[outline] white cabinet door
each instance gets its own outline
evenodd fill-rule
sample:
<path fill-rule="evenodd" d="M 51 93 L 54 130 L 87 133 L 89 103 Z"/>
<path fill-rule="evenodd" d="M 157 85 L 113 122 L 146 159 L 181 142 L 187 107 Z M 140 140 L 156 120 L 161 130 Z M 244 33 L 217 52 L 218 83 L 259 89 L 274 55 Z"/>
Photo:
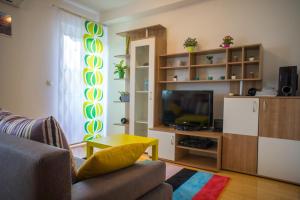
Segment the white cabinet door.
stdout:
<path fill-rule="evenodd" d="M 300 141 L 272 138 L 263 137 L 259 137 L 258 154 L 258 174 L 263 176 L 275 178 L 283 180 L 289 181 L 300 184 Z"/>
<path fill-rule="evenodd" d="M 149 52 L 149 75 L 148 92 L 149 90 L 148 97 L 148 128 L 153 128 L 154 124 L 154 107 L 155 81 L 155 38 L 151 38 L 147 39 L 148 42 L 150 47 Z"/>
<path fill-rule="evenodd" d="M 154 105 L 155 83 L 155 38 L 149 38 L 145 39 L 137 40 L 131 42 L 130 50 L 130 97 L 129 120 L 130 120 L 129 127 L 129 133 L 132 134 L 142 136 L 147 136 L 148 128 L 153 128 L 154 114 Z"/>
<path fill-rule="evenodd" d="M 258 123 L 259 103 L 259 99 L 257 98 L 224 98 L 224 105 L 223 132 L 226 133 L 254 136 L 258 136 Z"/>
<path fill-rule="evenodd" d="M 159 140 L 158 157 L 164 159 L 174 161 L 175 159 L 175 133 L 164 132 L 149 130 L 148 133 L 148 137 L 156 138 Z M 149 149 L 148 154 L 152 155 L 151 149 L 150 151 Z"/>

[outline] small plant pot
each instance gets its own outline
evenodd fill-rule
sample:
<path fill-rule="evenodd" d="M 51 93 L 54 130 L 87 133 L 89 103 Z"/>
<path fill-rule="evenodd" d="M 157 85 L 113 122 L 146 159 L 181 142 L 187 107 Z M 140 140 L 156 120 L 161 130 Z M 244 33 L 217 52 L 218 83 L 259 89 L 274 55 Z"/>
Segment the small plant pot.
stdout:
<path fill-rule="evenodd" d="M 120 101 L 123 102 L 129 102 L 129 95 L 122 95 L 124 96 L 120 96 Z"/>
<path fill-rule="evenodd" d="M 223 47 L 225 48 L 229 48 L 230 46 L 230 44 L 224 44 Z"/>
<path fill-rule="evenodd" d="M 119 79 L 124 79 L 125 73 L 126 72 L 118 72 Z"/>
<path fill-rule="evenodd" d="M 195 51 L 195 47 L 194 46 L 193 46 L 186 47 L 187 51 L 190 52 L 190 53 Z"/>

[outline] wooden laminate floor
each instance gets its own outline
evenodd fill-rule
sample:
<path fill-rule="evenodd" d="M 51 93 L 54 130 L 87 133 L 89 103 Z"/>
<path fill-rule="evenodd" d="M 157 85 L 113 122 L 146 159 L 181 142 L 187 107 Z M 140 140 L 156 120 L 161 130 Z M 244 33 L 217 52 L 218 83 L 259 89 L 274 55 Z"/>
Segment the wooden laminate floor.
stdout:
<path fill-rule="evenodd" d="M 278 181 L 273 180 L 254 176 L 247 175 L 239 173 L 227 171 L 223 170 L 217 174 L 230 177 L 230 182 L 220 196 L 219 200 L 300 200 L 300 186 Z M 80 157 L 85 157 L 85 152 L 83 147 L 74 147 L 72 148 L 74 156 Z M 147 156 L 143 156 L 142 159 L 147 159 Z M 191 168 L 190 169 L 198 170 L 200 169 Z M 300 174 L 300 168 L 299 171 Z"/>

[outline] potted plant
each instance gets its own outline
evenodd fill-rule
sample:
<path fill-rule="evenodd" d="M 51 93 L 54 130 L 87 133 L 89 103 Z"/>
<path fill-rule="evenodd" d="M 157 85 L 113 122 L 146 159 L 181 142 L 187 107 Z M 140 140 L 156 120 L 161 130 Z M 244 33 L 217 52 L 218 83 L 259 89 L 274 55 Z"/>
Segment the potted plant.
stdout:
<path fill-rule="evenodd" d="M 122 79 L 123 79 L 125 74 L 125 70 L 129 68 L 128 67 L 127 65 L 124 65 L 124 60 L 122 60 L 117 64 L 115 64 L 115 69 L 114 74 L 118 74 L 119 78 Z"/>
<path fill-rule="evenodd" d="M 129 102 L 129 94 L 130 93 L 126 92 L 119 91 L 120 95 L 121 95 L 119 99 L 120 99 L 121 102 Z"/>
<path fill-rule="evenodd" d="M 230 46 L 232 43 L 233 45 L 233 38 L 229 35 L 225 36 L 223 39 L 223 43 L 219 46 L 225 48 L 231 47 Z"/>
<path fill-rule="evenodd" d="M 195 51 L 196 46 L 197 48 L 198 43 L 196 39 L 197 38 L 190 38 L 190 37 L 186 39 L 184 43 L 184 48 L 186 48 L 188 52 L 192 52 Z"/>

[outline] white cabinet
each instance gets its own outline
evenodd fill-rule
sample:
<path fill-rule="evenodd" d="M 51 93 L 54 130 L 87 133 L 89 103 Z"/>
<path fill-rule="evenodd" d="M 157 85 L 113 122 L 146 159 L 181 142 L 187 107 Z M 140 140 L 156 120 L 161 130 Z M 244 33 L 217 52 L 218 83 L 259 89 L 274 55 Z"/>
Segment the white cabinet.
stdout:
<path fill-rule="evenodd" d="M 131 42 L 130 51 L 130 96 L 129 125 L 129 133 L 134 135 L 143 136 L 147 136 L 148 128 L 153 128 L 154 104 L 154 98 L 155 90 L 154 92 L 155 74 L 155 38 L 149 38 Z"/>
<path fill-rule="evenodd" d="M 165 132 L 163 132 L 150 130 L 148 132 L 148 137 L 155 138 L 157 138 L 159 141 L 158 156 L 159 158 L 174 161 L 175 159 L 175 133 Z M 150 151 L 147 153 L 151 155 L 152 152 Z"/>
<path fill-rule="evenodd" d="M 257 98 L 224 98 L 224 113 L 223 132 L 226 133 L 253 136 L 258 136 L 258 125 L 259 103 L 259 99 Z"/>
<path fill-rule="evenodd" d="M 300 141 L 274 138 L 263 137 L 259 137 L 258 154 L 258 174 L 263 176 L 275 178 L 283 180 L 289 181 L 300 184 Z"/>

